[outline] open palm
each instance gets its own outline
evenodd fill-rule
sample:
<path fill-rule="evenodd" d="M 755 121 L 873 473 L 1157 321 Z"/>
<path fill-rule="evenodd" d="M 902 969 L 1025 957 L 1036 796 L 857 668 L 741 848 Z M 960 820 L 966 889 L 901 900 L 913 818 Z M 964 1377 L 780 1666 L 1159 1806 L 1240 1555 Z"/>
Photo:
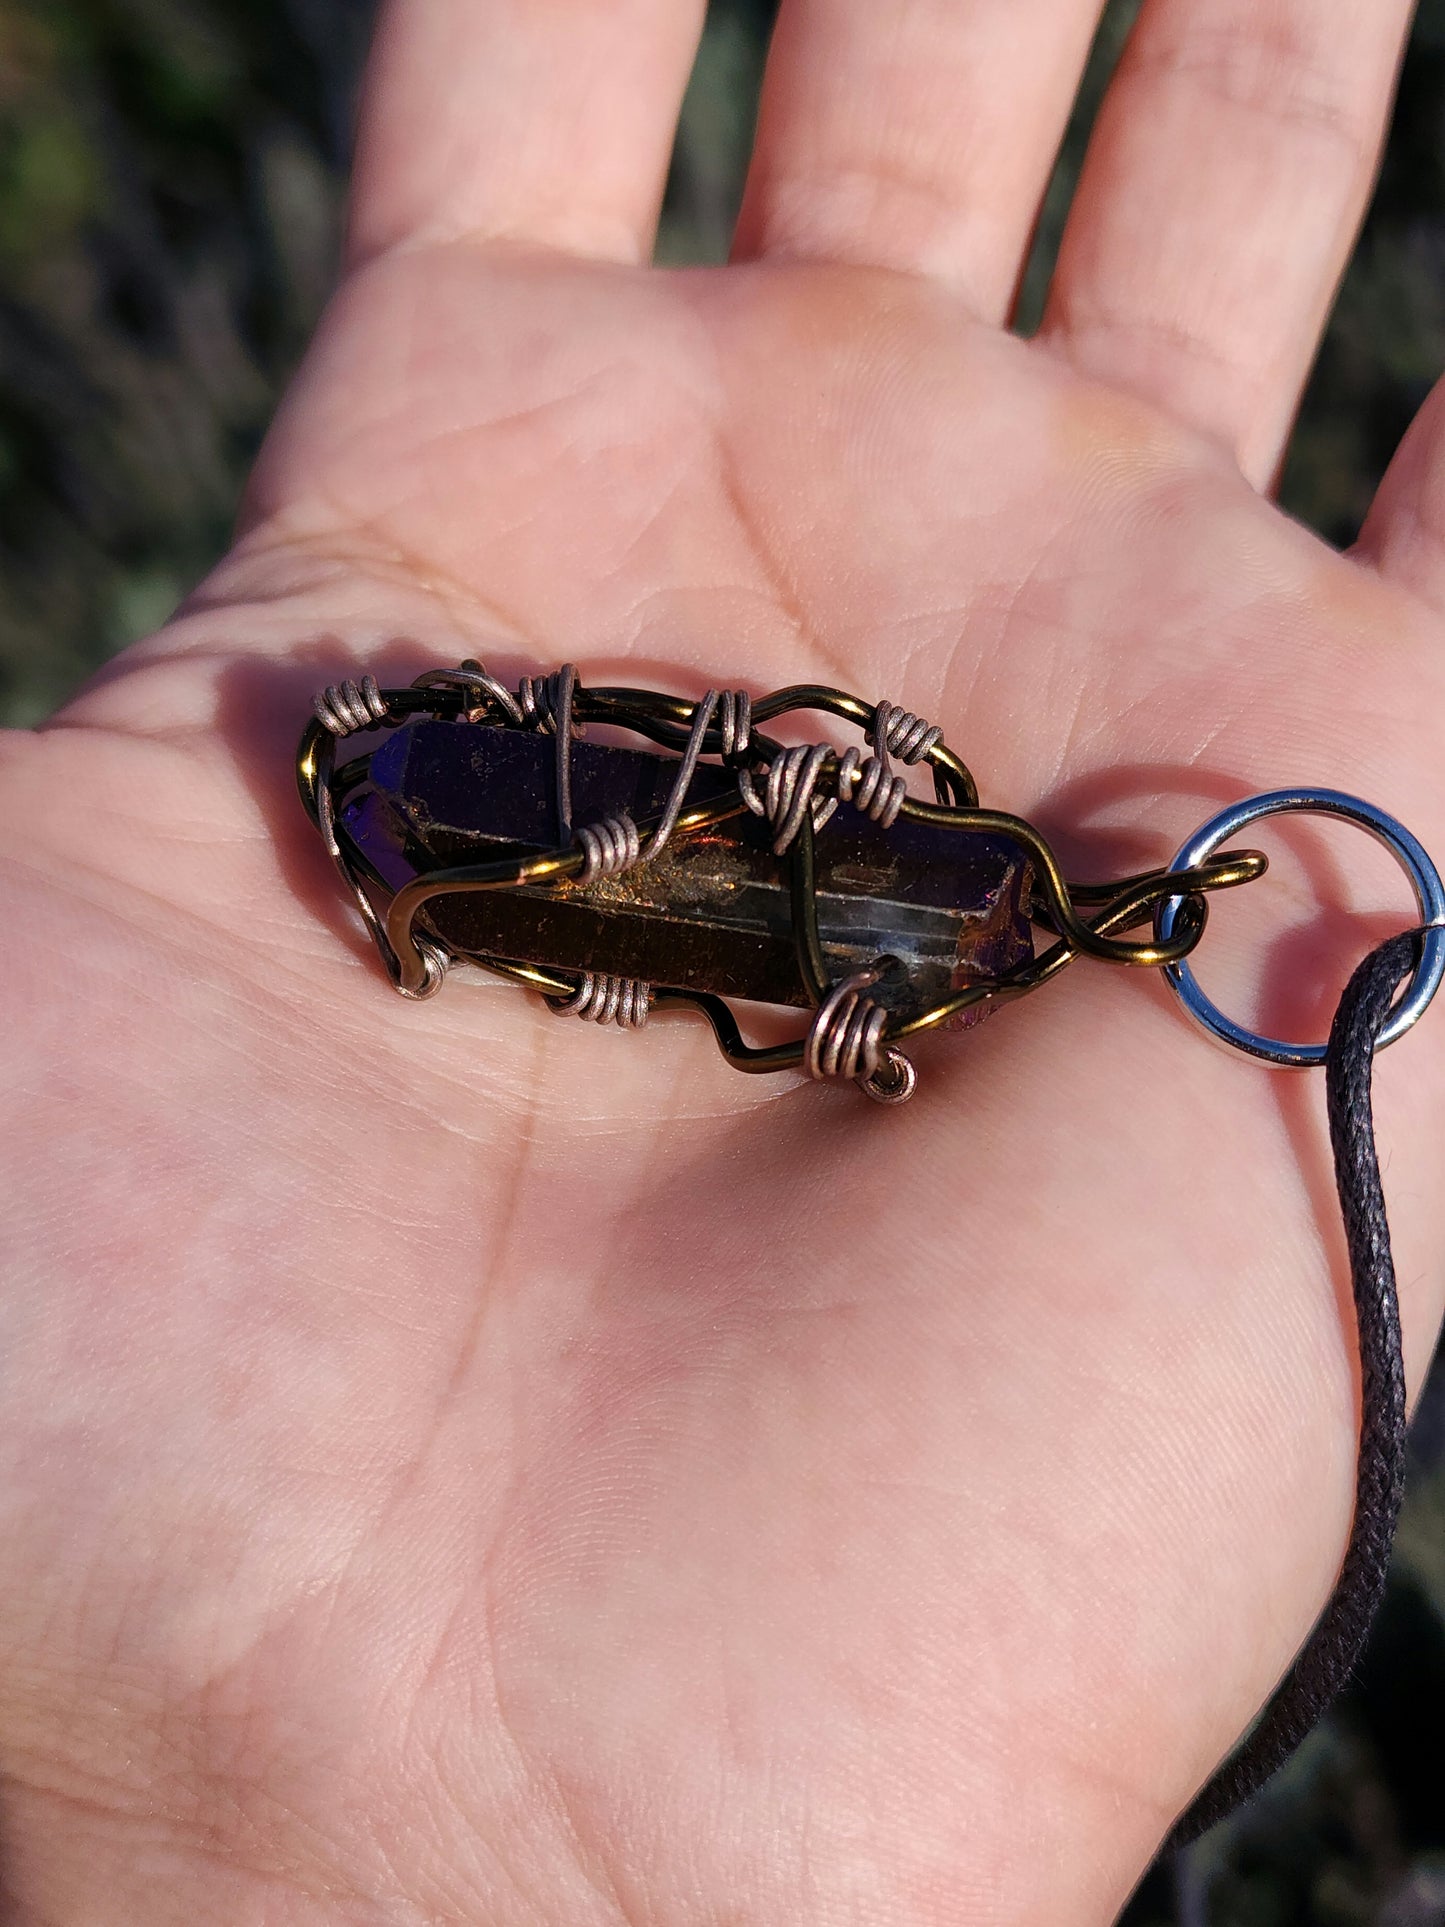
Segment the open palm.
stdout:
<path fill-rule="evenodd" d="M 1205 1049 L 1152 979 L 1084 963 L 1029 1004 L 922 1051 L 920 1096 L 904 1111 L 726 1069 L 704 1026 L 671 1018 L 634 1040 L 559 1021 L 512 989 L 456 983 L 424 1006 L 392 996 L 295 801 L 288 761 L 314 686 L 369 667 L 394 680 L 475 652 L 506 675 L 576 659 L 585 674 L 681 688 L 823 679 L 930 714 L 978 773 L 985 801 L 1047 824 L 1083 874 L 1159 862 L 1220 801 L 1295 780 L 1364 793 L 1445 848 L 1437 720 L 1445 711 L 1445 438 L 1427 409 L 1353 558 L 1332 554 L 1263 499 L 1367 186 L 1406 10 L 1402 0 L 1149 0 L 1103 115 L 1040 339 L 1005 332 L 1010 294 L 1092 22 L 1090 0 L 785 0 L 735 266 L 663 275 L 644 260 L 699 9 L 691 0 L 396 0 L 383 26 L 364 125 L 349 271 L 260 463 L 240 544 L 177 621 L 0 754 L 8 997 L 0 1741 L 8 1917 L 27 1923 L 915 1924 L 1108 1922 L 1175 1815 L 1281 1672 L 1331 1585 L 1349 1517 L 1354 1441 L 1352 1343 L 1317 1088 Z M 1328 850 L 1256 892 L 1271 926 L 1222 903 L 1209 942 L 1278 1025 L 1317 1031 L 1349 960 L 1404 917 L 1402 889 L 1368 850 Z M 1378 1077 L 1413 1374 L 1424 1365 L 1444 1283 L 1434 1149 L 1445 1113 L 1445 1052 L 1429 1026 Z"/>

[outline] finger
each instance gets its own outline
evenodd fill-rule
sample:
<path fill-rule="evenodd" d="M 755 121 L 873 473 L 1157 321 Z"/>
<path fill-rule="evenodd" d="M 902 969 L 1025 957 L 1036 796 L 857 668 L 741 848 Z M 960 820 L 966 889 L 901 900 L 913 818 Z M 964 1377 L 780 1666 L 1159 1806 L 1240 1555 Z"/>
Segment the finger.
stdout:
<path fill-rule="evenodd" d="M 856 0 L 784 0 L 765 81 L 757 142 L 737 238 L 736 253 L 865 263 L 927 273 L 959 289 L 977 313 L 1000 321 L 1008 311 L 1099 10 L 1099 0 L 897 0 L 887 5 L 859 5 Z"/>
<path fill-rule="evenodd" d="M 1089 372 L 1134 391 L 1223 439 L 1258 486 L 1271 479 L 1368 197 L 1413 0 L 1148 0 L 1100 111 L 1063 245 L 1043 331 Z"/>
<path fill-rule="evenodd" d="M 651 251 L 680 106 L 700 30 L 703 0 L 390 0 L 383 13 L 368 75 L 356 163 L 350 241 L 353 262 L 406 242 L 509 238 L 603 258 L 639 261 Z"/>
<path fill-rule="evenodd" d="M 1439 383 L 1421 410 L 1387 471 L 1365 523 L 1355 553 L 1385 575 L 1445 612 L 1445 382 Z"/>

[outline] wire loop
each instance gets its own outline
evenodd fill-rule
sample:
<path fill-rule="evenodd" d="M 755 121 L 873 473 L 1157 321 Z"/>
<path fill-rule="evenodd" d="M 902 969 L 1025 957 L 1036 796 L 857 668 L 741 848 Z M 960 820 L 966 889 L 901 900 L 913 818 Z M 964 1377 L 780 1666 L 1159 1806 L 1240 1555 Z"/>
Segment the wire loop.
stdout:
<path fill-rule="evenodd" d="M 1192 871 L 1208 861 L 1218 847 L 1249 824 L 1277 814 L 1300 813 L 1335 816 L 1357 824 L 1388 849 L 1405 871 L 1413 890 L 1421 924 L 1426 926 L 1419 962 L 1406 989 L 1380 1031 L 1374 1048 L 1383 1049 L 1416 1023 L 1445 980 L 1445 882 L 1423 846 L 1404 825 L 1366 801 L 1328 788 L 1297 788 L 1257 794 L 1215 814 L 1182 846 L 1170 867 L 1176 871 Z M 1285 1068 L 1312 1068 L 1326 1062 L 1327 1044 L 1293 1044 L 1257 1033 L 1227 1017 L 1204 993 L 1186 959 L 1166 966 L 1165 980 L 1189 1016 L 1218 1041 L 1266 1063 Z M 1155 907 L 1155 929 L 1158 940 L 1167 942 L 1175 932 L 1185 899 L 1172 894 Z"/>

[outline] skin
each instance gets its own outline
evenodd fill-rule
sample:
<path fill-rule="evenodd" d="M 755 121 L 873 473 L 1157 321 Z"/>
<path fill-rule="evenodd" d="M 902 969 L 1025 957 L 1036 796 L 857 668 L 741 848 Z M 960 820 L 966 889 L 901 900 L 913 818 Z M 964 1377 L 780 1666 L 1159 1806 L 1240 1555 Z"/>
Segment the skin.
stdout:
<path fill-rule="evenodd" d="M 894 1114 L 841 1090 L 735 1076 L 686 1017 L 628 1039 L 557 1019 L 515 990 L 458 981 L 423 1006 L 393 997 L 293 796 L 290 758 L 313 688 L 372 667 L 386 684 L 475 652 L 508 678 L 570 657 L 586 675 L 681 689 L 823 678 L 938 718 L 994 803 L 1037 819 L 1080 877 L 1156 863 L 1221 802 L 1297 780 L 1364 794 L 1445 852 L 1442 404 L 1429 404 L 1347 558 L 1288 521 L 1265 493 L 1367 192 L 1406 14 L 1393 0 L 1153 0 L 1104 111 L 1040 338 L 1006 332 L 1010 292 L 1093 19 L 1071 0 L 785 0 L 734 266 L 666 275 L 644 266 L 697 22 L 690 0 L 399 0 L 383 21 L 363 121 L 349 267 L 258 467 L 236 548 L 169 627 L 113 664 L 43 729 L 0 739 L 6 1027 L 0 1150 L 7 1203 L 0 1383 L 0 1754 L 7 1917 L 25 1927 L 485 1923 L 485 1927 L 1087 1927 L 1112 1920 L 1175 1815 L 1252 1717 L 1328 1595 L 1348 1529 L 1358 1389 L 1320 1086 L 1207 1048 L 1153 977 L 1089 963 L 975 1034 L 921 1046 L 919 1096 Z M 1204 979 L 1231 1008 L 1295 1036 L 1320 1035 L 1352 961 L 1409 915 L 1404 883 L 1365 838 L 1293 823 L 1264 830 L 1272 878 L 1215 907 Z M 1415 1385 L 1441 1313 L 1445 1030 L 1434 1020 L 1379 1062 L 1376 1094 Z"/>

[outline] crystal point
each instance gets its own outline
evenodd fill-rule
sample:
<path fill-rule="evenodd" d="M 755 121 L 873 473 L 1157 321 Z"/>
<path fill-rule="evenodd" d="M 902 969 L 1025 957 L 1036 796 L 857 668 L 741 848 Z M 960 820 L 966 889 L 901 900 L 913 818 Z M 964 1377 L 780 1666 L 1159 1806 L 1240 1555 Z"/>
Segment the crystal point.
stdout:
<path fill-rule="evenodd" d="M 746 813 L 710 829 L 678 834 L 654 862 L 597 882 L 458 894 L 436 899 L 423 912 L 424 921 L 459 954 L 645 978 L 650 982 L 776 1004 L 809 1004 L 792 943 L 788 860 L 772 854 L 768 826 Z M 900 820 L 887 831 L 845 804 L 816 837 L 817 906 L 824 955 L 835 980 L 884 952 L 903 959 L 908 983 L 898 1007 L 920 1007 L 970 982 L 996 978 L 1033 954 L 1027 907 L 1030 864 L 1022 847 L 994 834 Z M 558 846 L 554 738 L 508 728 L 420 718 L 387 734 L 370 754 L 338 770 L 334 787 L 340 823 L 387 886 L 396 889 L 419 873 L 549 851 Z M 676 771 L 675 758 L 581 739 L 572 746 L 573 820 L 581 826 L 625 810 L 641 825 L 661 814 Z M 702 763 L 688 798 L 694 803 L 734 791 L 735 777 L 717 764 Z"/>

